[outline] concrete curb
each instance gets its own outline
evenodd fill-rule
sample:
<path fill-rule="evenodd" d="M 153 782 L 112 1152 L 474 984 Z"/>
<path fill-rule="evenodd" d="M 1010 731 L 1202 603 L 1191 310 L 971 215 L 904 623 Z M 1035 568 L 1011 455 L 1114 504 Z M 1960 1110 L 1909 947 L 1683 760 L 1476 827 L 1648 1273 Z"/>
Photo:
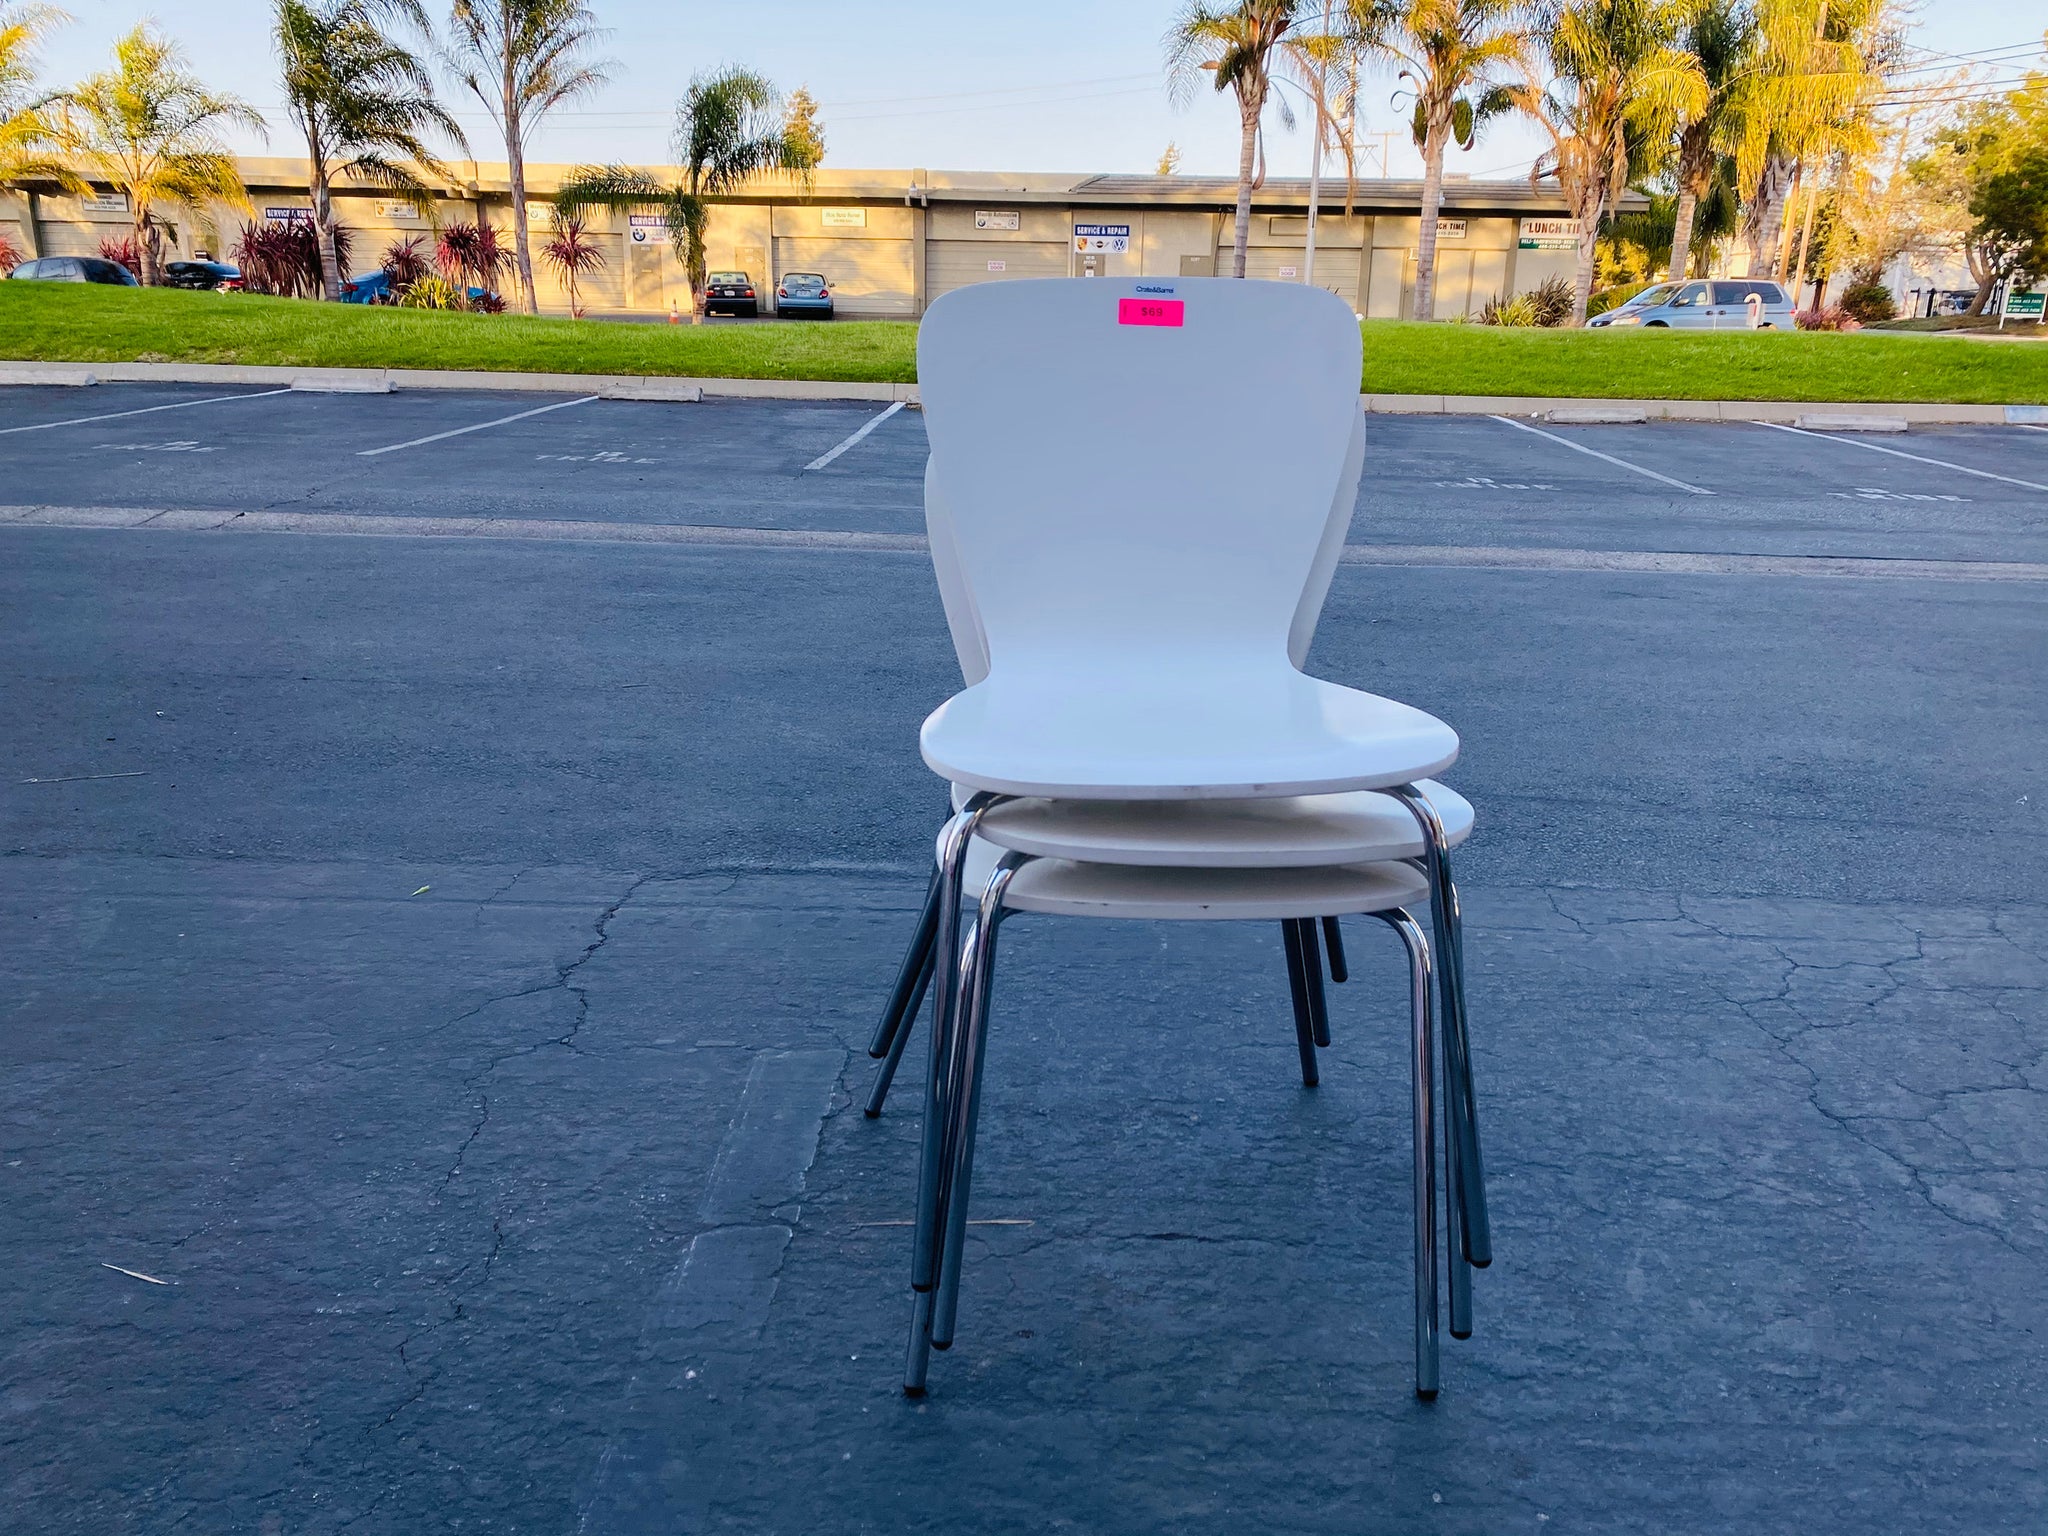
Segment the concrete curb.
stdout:
<path fill-rule="evenodd" d="M 131 362 L 93 363 L 0 362 L 0 383 L 85 384 L 96 382 L 163 382 L 286 387 L 312 391 L 381 393 L 396 390 L 480 390 L 568 394 L 597 394 L 606 398 L 689 401 L 710 397 L 919 403 L 917 385 L 892 383 L 445 370 L 282 367 L 220 364 Z"/>
<path fill-rule="evenodd" d="M 1368 394 L 1364 397 L 1368 412 L 1389 414 L 1538 416 L 1560 421 L 1651 420 L 1797 423 L 1799 416 L 1813 413 L 1817 402 L 1652 400 L 1534 397 L 1492 397 Z M 1920 424 L 2031 424 L 2048 420 L 2048 409 L 2038 405 L 1993 405 L 1904 402 L 1857 402 L 1840 406 L 1859 415 Z"/>
<path fill-rule="evenodd" d="M 392 390 L 472 390 L 599 395 L 604 398 L 685 402 L 718 397 L 920 404 L 916 383 L 892 383 L 408 369 L 342 369 L 155 362 L 74 363 L 0 362 L 0 384 L 90 384 L 96 382 L 167 382 L 282 387 L 335 392 L 386 392 Z M 1368 412 L 1388 414 L 1530 416 L 1565 421 L 1732 421 L 1797 423 L 1817 402 L 1710 401 L 1384 394 L 1362 394 Z M 1855 413 L 1919 424 L 2048 424 L 2048 406 L 1857 402 Z"/>

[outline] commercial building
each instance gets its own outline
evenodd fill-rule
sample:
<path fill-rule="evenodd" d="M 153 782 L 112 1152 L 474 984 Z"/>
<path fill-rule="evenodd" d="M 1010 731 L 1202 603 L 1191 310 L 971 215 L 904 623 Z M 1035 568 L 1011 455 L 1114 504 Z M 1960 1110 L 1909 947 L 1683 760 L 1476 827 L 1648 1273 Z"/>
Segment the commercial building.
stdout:
<path fill-rule="evenodd" d="M 840 170 L 825 167 L 805 184 L 790 176 L 766 176 L 711 211 L 707 242 L 710 268 L 745 270 L 772 304 L 774 281 L 787 271 L 822 272 L 843 315 L 914 319 L 940 294 L 969 283 L 1052 276 L 1206 275 L 1230 272 L 1236 184 L 1222 178 Z M 1438 318 L 1475 313 L 1487 302 L 1572 273 L 1574 227 L 1554 187 L 1451 179 L 1446 182 L 1436 272 Z M 1325 179 L 1312 276 L 1370 318 L 1409 315 L 1414 290 L 1420 185 L 1410 180 L 1361 180 L 1346 211 L 1346 187 L 1341 176 Z M 437 191 L 432 218 L 378 187 L 337 187 L 337 215 L 353 234 L 352 270 L 369 271 L 393 242 L 432 235 L 435 225 L 479 220 L 507 229 L 512 215 L 504 166 L 466 162 Z M 687 303 L 687 286 L 658 209 L 628 214 L 592 213 L 585 222 L 606 258 L 600 270 L 578 280 L 582 303 L 590 313 L 657 314 Z M 115 192 L 79 199 L 51 188 L 0 198 L 0 229 L 29 255 L 91 254 L 129 228 L 125 200 Z M 1274 179 L 1254 195 L 1248 275 L 1294 281 L 1307 275 L 1307 183 Z M 259 220 L 311 217 L 302 161 L 251 157 L 240 166 Z M 203 218 L 172 209 L 178 252 L 227 253 L 249 215 L 222 205 Z M 528 166 L 529 217 L 538 235 L 547 229 L 552 196 L 572 167 Z M 567 290 L 544 266 L 535 275 L 543 310 L 567 312 Z"/>

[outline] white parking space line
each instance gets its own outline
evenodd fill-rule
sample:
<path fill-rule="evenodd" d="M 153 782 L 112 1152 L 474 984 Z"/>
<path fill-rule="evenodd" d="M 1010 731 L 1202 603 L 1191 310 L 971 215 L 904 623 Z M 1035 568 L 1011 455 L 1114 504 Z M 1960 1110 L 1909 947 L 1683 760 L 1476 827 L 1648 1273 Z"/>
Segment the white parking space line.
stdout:
<path fill-rule="evenodd" d="M 803 467 L 805 472 L 824 468 L 856 445 L 874 431 L 885 421 L 905 408 L 905 402 L 898 401 L 889 406 L 836 446 Z"/>
<path fill-rule="evenodd" d="M 1802 429 L 1778 423 L 1763 422 L 1757 424 L 1778 430 L 1839 443 L 1952 470 L 1977 477 L 2011 484 L 2039 491 L 2048 491 L 2048 485 L 1977 469 L 1968 466 L 1890 448 L 1852 438 Z"/>
<path fill-rule="evenodd" d="M 1495 415 L 1492 419 L 1503 424 L 1528 432 L 1575 451 L 1696 495 L 1710 496 L 1716 493 L 1594 449 L 1556 434 L 1550 433 L 1505 416 Z"/>
<path fill-rule="evenodd" d="M 2048 426 L 2035 425 L 2024 423 L 2013 423 L 2022 430 L 2026 430 L 2039 432 L 2048 433 Z"/>
<path fill-rule="evenodd" d="M 436 442 L 502 425 L 557 410 L 595 401 L 600 396 L 588 396 L 551 404 L 487 421 L 373 449 L 359 451 L 357 456 L 375 456 Z"/>
<path fill-rule="evenodd" d="M 84 424 L 137 415 L 214 403 L 267 397 L 292 392 L 287 388 L 243 394 L 228 395 L 178 402 L 50 422 L 0 429 L 0 435 L 49 429 L 78 424 Z"/>

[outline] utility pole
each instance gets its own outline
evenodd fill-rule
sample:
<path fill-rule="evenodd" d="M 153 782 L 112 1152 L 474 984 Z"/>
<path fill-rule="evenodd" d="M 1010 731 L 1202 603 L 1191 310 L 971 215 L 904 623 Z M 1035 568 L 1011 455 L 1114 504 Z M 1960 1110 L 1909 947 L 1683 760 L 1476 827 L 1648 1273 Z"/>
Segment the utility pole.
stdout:
<path fill-rule="evenodd" d="M 1327 45 L 1330 34 L 1330 0 L 1323 0 L 1321 37 L 1324 45 L 1317 58 L 1317 82 L 1314 106 L 1315 114 L 1303 278 L 1305 285 L 1314 285 L 1317 223 L 1319 209 L 1322 160 L 1328 78 L 1327 65 Z"/>

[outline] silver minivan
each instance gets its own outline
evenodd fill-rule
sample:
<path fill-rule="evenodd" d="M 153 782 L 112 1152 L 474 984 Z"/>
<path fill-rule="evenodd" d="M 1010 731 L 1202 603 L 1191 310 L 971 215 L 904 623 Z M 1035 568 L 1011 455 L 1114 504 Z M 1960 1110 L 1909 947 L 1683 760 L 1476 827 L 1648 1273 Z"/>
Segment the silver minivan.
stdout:
<path fill-rule="evenodd" d="M 1647 328 L 1766 329 L 1796 329 L 1795 306 L 1780 284 L 1765 279 L 1743 278 L 1666 283 L 1653 286 L 1614 309 L 1590 319 L 1589 327 L 1636 326 Z"/>

